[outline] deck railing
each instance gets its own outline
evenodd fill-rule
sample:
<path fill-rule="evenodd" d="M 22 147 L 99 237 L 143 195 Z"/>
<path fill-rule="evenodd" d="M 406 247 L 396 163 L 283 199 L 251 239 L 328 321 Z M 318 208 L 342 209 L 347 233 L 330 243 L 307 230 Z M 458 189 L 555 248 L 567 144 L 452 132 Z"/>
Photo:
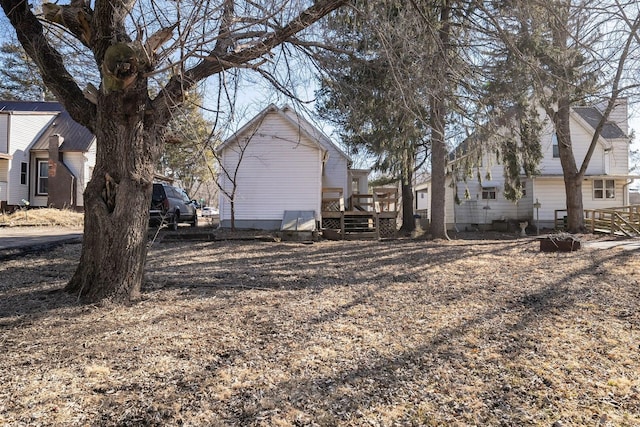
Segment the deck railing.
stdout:
<path fill-rule="evenodd" d="M 342 188 L 322 188 L 322 203 L 321 208 L 323 212 L 343 212 L 345 209 L 345 203 Z"/>
<path fill-rule="evenodd" d="M 596 232 L 623 235 L 629 237 L 640 236 L 640 205 L 628 205 L 630 206 L 617 207 L 602 209 L 585 210 L 585 225 L 589 228 L 592 233 Z"/>
<path fill-rule="evenodd" d="M 371 194 L 354 194 L 345 202 L 342 188 L 322 188 L 322 208 L 323 228 L 337 231 L 344 239 L 347 234 L 356 235 L 372 234 L 378 237 L 389 237 L 395 235 L 398 200 L 397 202 L 398 193 L 396 188 L 374 188 Z"/>

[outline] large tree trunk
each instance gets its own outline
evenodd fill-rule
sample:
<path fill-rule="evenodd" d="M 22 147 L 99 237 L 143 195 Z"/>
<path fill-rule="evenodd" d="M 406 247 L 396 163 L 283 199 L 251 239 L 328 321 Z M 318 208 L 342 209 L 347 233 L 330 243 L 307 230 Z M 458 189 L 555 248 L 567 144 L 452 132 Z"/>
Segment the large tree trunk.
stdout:
<path fill-rule="evenodd" d="M 413 178 L 413 171 L 414 167 L 411 154 L 409 149 L 405 147 L 403 154 L 403 172 L 401 178 L 402 213 L 402 222 L 401 231 L 408 233 L 414 232 L 415 228 L 414 208 L 413 188 L 412 184 Z"/>
<path fill-rule="evenodd" d="M 108 96 L 103 98 L 98 111 L 97 142 L 97 158 L 93 176 L 84 193 L 85 207 L 85 219 L 83 245 L 80 262 L 74 275 L 66 287 L 67 291 L 77 295 L 86 301 L 95 301 L 107 298 L 121 303 L 139 299 L 147 251 L 147 235 L 154 166 L 159 150 L 158 142 L 161 137 L 161 128 L 145 122 L 146 89 L 142 88 L 135 96 Z"/>
<path fill-rule="evenodd" d="M 431 141 L 432 147 L 431 170 L 431 212 L 430 233 L 433 238 L 448 239 L 446 224 L 446 179 L 447 151 L 444 136 L 445 119 L 444 118 L 444 102 L 434 97 L 431 106 L 431 120 L 432 136 Z"/>
<path fill-rule="evenodd" d="M 585 231 L 582 189 L 582 177 L 577 167 L 572 147 L 572 140 L 570 130 L 570 104 L 568 98 L 562 97 L 558 103 L 558 111 L 553 114 L 553 120 L 556 131 L 560 160 L 562 166 L 565 188 L 567 215 L 567 231 L 571 233 L 577 233 Z"/>
<path fill-rule="evenodd" d="M 66 290 L 88 301 L 106 298 L 121 302 L 137 299 L 141 288 L 146 255 L 147 231 L 154 165 L 163 147 L 165 127 L 171 117 L 170 113 L 183 103 L 187 92 L 199 82 L 232 68 L 258 67 L 253 61 L 261 58 L 331 12 L 346 4 L 347 0 L 316 0 L 301 10 L 297 2 L 286 2 L 271 10 L 264 10 L 266 21 L 283 12 L 291 20 L 266 32 L 255 26 L 238 25 L 235 1 L 225 1 L 202 8 L 196 14 L 178 5 L 167 10 L 165 15 L 172 16 L 180 10 L 184 10 L 186 21 L 172 23 L 159 16 L 138 26 L 136 41 L 131 40 L 128 24 L 135 1 L 73 1 L 65 5 L 49 4 L 43 14 L 35 15 L 30 2 L 19 0 L 0 0 L 0 5 L 14 28 L 21 45 L 38 66 L 44 82 L 73 118 L 93 132 L 97 140 L 97 159 L 92 178 L 85 191 L 85 233 L 80 263 Z M 45 34 L 49 32 L 39 21 L 43 18 L 76 39 L 76 44 L 70 43 L 71 48 L 86 47 L 93 53 L 101 79 L 100 89 L 91 86 L 82 91 L 66 67 L 63 56 L 49 42 Z M 153 100 L 149 99 L 147 80 L 173 68 L 178 69 Z M 172 38 L 175 43 L 165 51 L 162 46 Z M 278 86 L 273 76 L 264 70 L 266 78 Z M 239 38 L 246 43 L 232 50 Z M 196 63 L 187 66 L 187 60 L 197 58 Z M 250 10 L 260 16 L 260 6 Z M 181 23 L 180 35 L 173 33 Z M 254 15 L 257 23 L 264 18 Z M 202 32 L 196 37 L 191 31 Z"/>
<path fill-rule="evenodd" d="M 445 0 L 442 5 L 440 16 L 439 38 L 441 42 L 436 57 L 436 65 L 439 75 L 432 90 L 434 91 L 430 104 L 431 108 L 430 119 L 432 152 L 431 165 L 431 180 L 432 186 L 430 235 L 435 239 L 439 238 L 448 239 L 446 224 L 446 183 L 447 149 L 445 138 L 446 110 L 446 100 L 445 96 L 448 92 L 448 59 L 450 44 L 450 9 L 449 2 Z"/>
<path fill-rule="evenodd" d="M 406 182 L 404 178 L 401 185 L 402 199 L 402 225 L 400 229 L 401 231 L 409 233 L 415 230 L 415 222 L 413 206 L 414 201 L 413 196 L 413 187 L 411 182 Z"/>

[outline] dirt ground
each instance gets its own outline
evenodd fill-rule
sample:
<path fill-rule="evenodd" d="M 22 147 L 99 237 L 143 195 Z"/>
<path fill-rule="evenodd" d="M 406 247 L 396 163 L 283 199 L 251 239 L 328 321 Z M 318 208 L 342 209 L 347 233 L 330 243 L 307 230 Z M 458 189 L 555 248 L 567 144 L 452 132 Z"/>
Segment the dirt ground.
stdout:
<path fill-rule="evenodd" d="M 460 234 L 456 240 L 323 241 L 310 244 L 253 240 L 197 241 L 164 239 L 155 242 L 150 250 L 143 301 L 131 306 L 83 305 L 59 290 L 71 276 L 79 257 L 80 245 L 66 245 L 48 252 L 2 262 L 0 270 L 0 426 L 404 426 L 640 426 L 640 258 L 636 251 L 582 249 L 571 253 L 542 253 L 535 238 L 476 240 Z"/>

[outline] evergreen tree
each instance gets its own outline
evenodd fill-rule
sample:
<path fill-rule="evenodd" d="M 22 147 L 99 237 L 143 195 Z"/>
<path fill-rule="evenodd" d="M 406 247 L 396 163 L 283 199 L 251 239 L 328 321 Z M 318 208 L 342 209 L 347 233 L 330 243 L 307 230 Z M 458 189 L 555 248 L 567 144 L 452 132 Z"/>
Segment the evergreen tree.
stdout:
<path fill-rule="evenodd" d="M 37 67 L 31 58 L 26 54 L 21 46 L 13 43 L 5 42 L 0 47 L 0 98 L 8 100 L 40 101 L 44 100 L 49 101 L 55 100 L 52 93 L 48 91 L 42 80 Z"/>
<path fill-rule="evenodd" d="M 177 180 L 190 196 L 194 197 L 202 185 L 209 186 L 214 180 L 210 169 L 215 162 L 211 146 L 212 124 L 203 117 L 200 96 L 190 96 L 182 107 L 174 112 L 172 120 L 168 124 L 167 144 L 158 162 L 158 172 L 163 175 Z"/>
<path fill-rule="evenodd" d="M 321 58 L 320 63 L 325 73 L 322 79 L 317 110 L 321 116 L 335 124 L 340 131 L 340 135 L 352 154 L 359 154 L 372 159 L 374 170 L 394 177 L 401 182 L 403 219 L 402 230 L 411 232 L 415 227 L 413 216 L 413 178 L 415 170 L 423 164 L 428 154 L 428 112 L 424 100 L 424 89 L 415 77 L 422 74 L 422 64 L 414 54 L 416 46 L 406 42 L 419 29 L 407 19 L 411 7 L 402 2 L 390 1 L 362 2 L 355 2 L 355 9 L 345 10 L 331 21 L 332 41 L 339 48 Z M 418 84 L 411 87 L 411 81 Z"/>

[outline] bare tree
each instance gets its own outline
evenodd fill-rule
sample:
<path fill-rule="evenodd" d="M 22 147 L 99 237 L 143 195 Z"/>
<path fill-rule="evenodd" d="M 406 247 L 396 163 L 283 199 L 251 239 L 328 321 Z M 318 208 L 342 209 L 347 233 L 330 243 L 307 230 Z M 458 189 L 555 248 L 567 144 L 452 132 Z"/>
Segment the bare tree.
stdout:
<path fill-rule="evenodd" d="M 235 231 L 236 197 L 239 185 L 239 172 L 248 148 L 266 116 L 262 116 L 260 120 L 253 124 L 248 136 L 241 139 L 236 139 L 232 141 L 225 147 L 221 146 L 217 147 L 210 145 L 213 155 L 217 161 L 219 169 L 215 182 L 219 190 L 229 202 L 230 208 L 230 229 Z M 229 154 L 223 155 L 222 150 L 224 147 Z M 230 159 L 231 155 L 236 156 Z"/>
<path fill-rule="evenodd" d="M 78 267 L 66 290 L 86 300 L 110 299 L 119 302 L 139 299 L 147 250 L 147 228 L 154 167 L 164 147 L 166 127 L 172 112 L 182 104 L 186 93 L 208 77 L 223 74 L 226 70 L 245 69 L 268 75 L 272 51 L 285 43 L 303 41 L 306 29 L 332 11 L 345 4 L 346 0 L 295 1 L 291 0 L 236 1 L 224 0 L 210 2 L 174 1 L 96 0 L 92 3 L 82 0 L 73 0 L 68 4 L 44 4 L 43 16 L 36 16 L 28 2 L 23 0 L 0 0 L 4 12 L 15 29 L 18 40 L 37 65 L 45 84 L 75 120 L 90 129 L 97 138 L 97 158 L 93 176 L 85 192 L 85 228 L 82 253 Z M 83 91 L 65 65 L 65 59 L 47 38 L 46 27 L 60 27 L 73 37 L 79 50 L 90 52 L 101 75 L 100 88 L 88 87 Z M 154 77 L 171 76 L 166 84 L 154 83 Z"/>

